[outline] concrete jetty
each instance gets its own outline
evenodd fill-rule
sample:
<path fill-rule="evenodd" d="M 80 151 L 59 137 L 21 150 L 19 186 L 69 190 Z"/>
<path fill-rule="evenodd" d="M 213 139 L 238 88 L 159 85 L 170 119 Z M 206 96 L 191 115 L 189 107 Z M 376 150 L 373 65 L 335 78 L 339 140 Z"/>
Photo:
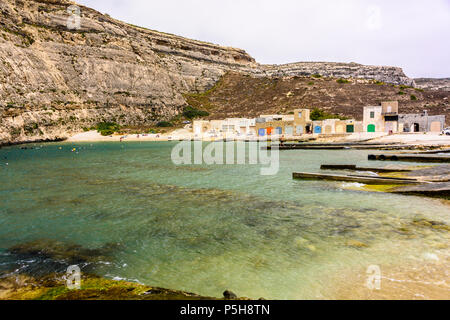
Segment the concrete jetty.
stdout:
<path fill-rule="evenodd" d="M 310 180 L 319 180 L 338 181 L 355 182 L 370 185 L 384 185 L 393 186 L 386 192 L 407 195 L 421 196 L 450 199 L 450 165 L 446 164 L 407 169 L 403 168 L 376 168 L 358 167 L 355 165 L 325 165 L 320 166 L 322 170 L 332 170 L 369 171 L 382 173 L 397 172 L 405 172 L 405 177 L 389 177 L 371 176 L 351 174 L 325 174 L 315 173 L 293 172 L 293 179 Z"/>
<path fill-rule="evenodd" d="M 369 155 L 367 160 L 376 161 L 396 161 L 417 162 L 443 163 L 450 163 L 450 155 L 437 155 L 405 154 L 380 154 L 378 155 Z"/>
<path fill-rule="evenodd" d="M 385 168 L 363 167 L 358 167 L 355 165 L 322 165 L 320 170 L 343 170 L 360 171 L 364 171 L 382 173 L 406 172 L 411 172 L 412 170 L 411 169 L 391 168 Z"/>
<path fill-rule="evenodd" d="M 271 150 L 271 149 L 286 150 L 343 150 L 347 149 L 362 150 L 409 150 L 414 149 L 418 146 L 414 145 L 392 144 L 384 144 L 354 143 L 329 143 L 323 144 L 317 143 L 307 144 L 303 143 L 299 144 L 288 143 L 284 143 L 277 145 L 272 145 L 265 147 L 261 148 Z"/>
<path fill-rule="evenodd" d="M 313 173 L 297 172 L 293 172 L 293 179 L 306 180 L 323 180 L 336 181 L 357 182 L 366 184 L 381 185 L 403 185 L 416 184 L 421 183 L 416 179 L 381 177 L 370 176 L 356 175 L 349 175 L 327 174 Z"/>

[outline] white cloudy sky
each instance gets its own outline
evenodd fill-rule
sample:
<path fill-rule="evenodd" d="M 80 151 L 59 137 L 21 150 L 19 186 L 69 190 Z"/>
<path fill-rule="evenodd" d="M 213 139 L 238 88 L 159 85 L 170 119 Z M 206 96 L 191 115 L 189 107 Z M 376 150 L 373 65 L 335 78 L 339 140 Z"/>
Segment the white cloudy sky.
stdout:
<path fill-rule="evenodd" d="M 260 63 L 272 63 L 277 64 L 301 61 L 357 62 L 364 64 L 401 66 L 409 77 L 450 77 L 450 0 L 260 0 L 77 0 L 78 3 L 85 5 L 129 23 L 191 38 L 244 49 Z"/>

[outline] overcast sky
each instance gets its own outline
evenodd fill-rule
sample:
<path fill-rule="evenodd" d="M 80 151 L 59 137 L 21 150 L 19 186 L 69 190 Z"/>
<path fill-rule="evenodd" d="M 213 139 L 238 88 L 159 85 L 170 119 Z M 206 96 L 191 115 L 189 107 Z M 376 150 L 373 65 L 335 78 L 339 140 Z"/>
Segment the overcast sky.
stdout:
<path fill-rule="evenodd" d="M 86 5 L 120 20 L 137 25 L 190 38 L 244 49 L 260 63 L 279 64 L 302 61 L 354 62 L 373 65 L 386 65 L 402 67 L 407 75 L 414 78 L 421 77 L 450 77 L 450 0 L 292 0 L 81 0 L 76 1 L 81 4 Z"/>

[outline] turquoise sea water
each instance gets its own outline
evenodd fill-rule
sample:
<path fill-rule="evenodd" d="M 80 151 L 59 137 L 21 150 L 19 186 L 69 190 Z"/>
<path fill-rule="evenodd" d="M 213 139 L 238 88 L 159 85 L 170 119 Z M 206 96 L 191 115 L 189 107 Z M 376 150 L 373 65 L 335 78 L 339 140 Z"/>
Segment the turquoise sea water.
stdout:
<path fill-rule="evenodd" d="M 443 254 L 438 247 L 449 242 L 448 232 L 419 228 L 411 222 L 423 218 L 450 224 L 450 207 L 439 200 L 345 189 L 341 182 L 293 181 L 292 171 L 318 172 L 321 163 L 337 164 L 386 165 L 367 161 L 368 152 L 345 150 L 336 151 L 294 150 L 280 153 L 280 172 L 274 176 L 261 176 L 259 165 L 191 165 L 175 166 L 169 158 L 175 142 L 132 142 L 127 143 L 66 143 L 35 145 L 33 149 L 24 150 L 16 147 L 0 148 L 0 271 L 37 273 L 67 268 L 64 262 L 21 257 L 7 252 L 10 247 L 32 241 L 46 239 L 93 249 L 116 244 L 104 259 L 81 266 L 84 270 L 111 278 L 131 280 L 150 285 L 183 290 L 211 296 L 220 296 L 225 289 L 233 290 L 240 296 L 271 299 L 295 299 L 332 298 L 331 281 L 338 272 L 364 269 L 370 265 L 407 264 L 412 261 L 419 262 L 427 256 L 439 257 Z M 367 248 L 348 247 L 348 241 L 357 241 L 367 244 Z"/>

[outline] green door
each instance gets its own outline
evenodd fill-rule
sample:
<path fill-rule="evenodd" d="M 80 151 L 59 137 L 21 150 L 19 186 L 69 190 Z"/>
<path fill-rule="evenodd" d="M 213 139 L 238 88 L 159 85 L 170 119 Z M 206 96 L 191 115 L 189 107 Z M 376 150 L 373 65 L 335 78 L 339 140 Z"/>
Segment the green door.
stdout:
<path fill-rule="evenodd" d="M 375 125 L 371 124 L 372 125 L 368 125 L 368 131 L 369 133 L 373 133 L 377 131 L 374 129 L 376 129 Z"/>
<path fill-rule="evenodd" d="M 354 125 L 347 125 L 346 132 L 349 133 L 354 133 Z"/>

